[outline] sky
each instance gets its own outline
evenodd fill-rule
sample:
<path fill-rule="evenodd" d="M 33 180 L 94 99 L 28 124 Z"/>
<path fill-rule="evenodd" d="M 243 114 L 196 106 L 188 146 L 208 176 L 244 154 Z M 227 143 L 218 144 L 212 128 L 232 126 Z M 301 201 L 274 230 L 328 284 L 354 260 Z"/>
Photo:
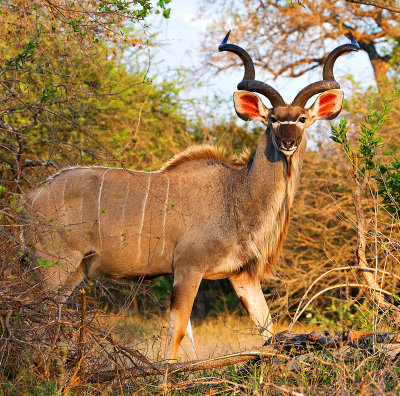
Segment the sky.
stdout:
<path fill-rule="evenodd" d="M 168 69 L 185 67 L 192 71 L 201 58 L 200 45 L 203 34 L 207 30 L 208 21 L 198 17 L 199 9 L 199 3 L 195 0 L 173 0 L 170 4 L 171 9 L 171 17 L 167 20 L 159 17 L 155 18 L 152 24 L 152 30 L 159 31 L 158 41 L 164 45 L 155 49 L 154 57 L 161 75 L 165 74 Z M 185 93 L 189 96 L 214 98 L 215 94 L 229 101 L 243 76 L 243 71 L 240 67 L 217 74 L 209 74 L 204 77 L 204 86 L 196 87 Z M 375 84 L 372 68 L 365 52 L 347 54 L 339 58 L 335 64 L 335 77 L 339 81 L 346 75 L 351 74 L 356 82 L 365 87 Z M 279 91 L 286 102 L 291 101 L 300 90 L 308 84 L 321 79 L 323 70 L 319 69 L 297 78 L 279 78 L 275 80 L 268 80 L 268 76 L 260 70 L 256 70 L 257 79 L 263 80 L 271 85 Z M 342 88 L 347 98 L 351 97 L 351 87 L 345 83 Z M 224 37 L 215 37 L 215 50 L 218 51 L 218 45 Z M 234 112 L 233 105 L 226 106 L 222 110 Z M 348 43 L 348 39 L 344 37 L 338 45 Z M 244 48 L 251 54 L 251 48 Z M 229 27 L 234 31 L 234 26 Z M 309 104 L 313 104 L 313 98 Z M 269 105 L 268 101 L 264 104 Z"/>

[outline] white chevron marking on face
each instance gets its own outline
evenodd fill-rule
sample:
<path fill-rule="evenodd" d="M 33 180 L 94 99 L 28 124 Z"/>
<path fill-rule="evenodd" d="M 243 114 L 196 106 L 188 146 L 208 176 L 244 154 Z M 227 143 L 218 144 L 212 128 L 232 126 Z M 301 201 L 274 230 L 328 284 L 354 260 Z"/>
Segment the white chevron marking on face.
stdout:
<path fill-rule="evenodd" d="M 297 146 L 295 147 L 294 147 L 289 150 L 283 149 L 284 148 L 279 148 L 280 151 L 286 156 L 290 156 L 297 150 Z"/>
<path fill-rule="evenodd" d="M 298 121 L 277 121 L 281 124 L 297 124 Z"/>

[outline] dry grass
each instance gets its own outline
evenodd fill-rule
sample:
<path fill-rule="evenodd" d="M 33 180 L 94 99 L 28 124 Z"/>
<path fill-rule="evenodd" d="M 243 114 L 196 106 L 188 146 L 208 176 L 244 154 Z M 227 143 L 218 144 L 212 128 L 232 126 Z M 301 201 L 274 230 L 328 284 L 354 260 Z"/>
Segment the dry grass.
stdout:
<path fill-rule="evenodd" d="M 135 316 L 123 311 L 111 314 L 105 314 L 95 309 L 88 297 L 88 310 L 83 318 L 78 290 L 76 294 L 74 307 L 64 307 L 60 321 L 55 307 L 49 302 L 32 301 L 17 289 L 18 279 L 8 279 L 3 282 L 1 306 L 1 354 L 0 387 L 2 394 L 13 395 L 22 394 L 53 395 L 63 393 L 90 395 L 107 394 L 169 394 L 173 395 L 194 394 L 312 394 L 392 394 L 399 389 L 399 367 L 398 348 L 389 354 L 387 345 L 369 344 L 333 352 L 328 350 L 314 351 L 297 357 L 293 356 L 269 358 L 255 365 L 242 365 L 183 374 L 177 374 L 162 378 L 154 377 L 119 379 L 104 383 L 97 382 L 96 375 L 107 370 L 118 369 L 122 374 L 126 368 L 163 361 L 168 323 L 167 314 L 159 315 Z M 213 358 L 234 352 L 261 348 L 263 341 L 256 333 L 247 315 L 223 312 L 217 315 L 210 315 L 203 320 L 194 319 L 193 330 L 196 345 L 197 359 Z M 375 322 L 380 322 L 379 331 L 395 330 L 382 316 L 372 312 L 368 304 L 351 306 L 347 301 L 333 300 L 329 317 L 314 312 L 308 323 L 304 321 L 296 325 L 293 330 L 302 333 L 314 330 L 324 330 L 337 324 L 343 330 L 353 323 L 371 323 L 371 316 L 377 315 Z M 186 335 L 179 351 L 179 359 L 183 361 L 196 359 L 189 339 Z M 288 323 L 283 322 L 275 327 L 278 332 L 287 329 Z"/>
<path fill-rule="evenodd" d="M 195 373 L 174 375 L 161 381 L 155 378 L 139 379 L 136 384 L 127 382 L 117 390 L 123 394 L 128 394 L 133 391 L 142 394 L 168 394 L 175 395 L 194 394 L 251 394 L 274 395 L 291 394 L 295 395 L 308 394 L 312 395 L 351 394 L 378 394 L 387 395 L 396 394 L 400 388 L 399 379 L 400 370 L 399 357 L 400 348 L 398 344 L 394 346 L 373 344 L 361 346 L 357 347 L 344 347 L 336 351 L 323 350 L 285 359 L 277 358 L 264 360 L 256 365 L 239 365 L 234 367 L 210 370 Z M 261 348 L 263 341 L 254 331 L 247 317 L 234 314 L 222 313 L 216 317 L 209 317 L 201 321 L 194 321 L 193 330 L 198 358 L 205 359 L 248 349 Z M 130 316 L 122 317 L 114 316 L 120 318 L 115 332 L 133 347 L 137 348 L 152 361 L 159 361 L 162 357 L 165 345 L 167 329 L 167 316 L 137 317 Z M 185 336 L 179 352 L 179 360 L 191 360 L 195 358 L 189 338 Z M 294 327 L 294 332 L 304 332 L 320 330 L 326 330 L 326 326 L 317 326 L 313 320 L 311 324 L 302 322 Z M 393 330 L 381 317 L 380 331 Z M 275 328 L 278 332 L 287 329 L 288 323 L 283 323 Z M 327 325 L 332 323 L 331 318 L 324 318 Z M 363 311 L 360 316 L 365 315 Z"/>

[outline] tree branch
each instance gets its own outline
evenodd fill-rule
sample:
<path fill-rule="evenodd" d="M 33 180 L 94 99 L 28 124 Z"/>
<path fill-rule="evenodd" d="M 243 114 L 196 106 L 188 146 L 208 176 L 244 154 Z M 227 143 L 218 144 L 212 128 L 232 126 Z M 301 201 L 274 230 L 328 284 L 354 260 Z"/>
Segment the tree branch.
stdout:
<path fill-rule="evenodd" d="M 236 353 L 212 359 L 183 362 L 173 363 L 155 364 L 152 366 L 139 366 L 123 370 L 114 370 L 104 371 L 85 378 L 85 382 L 108 382 L 118 377 L 121 380 L 125 379 L 155 375 L 175 374 L 185 372 L 191 372 L 228 366 L 255 359 L 262 357 L 278 357 L 286 359 L 290 359 L 290 356 L 286 356 L 273 351 L 252 350 L 250 351 Z"/>
<path fill-rule="evenodd" d="M 373 0 L 346 0 L 347 2 L 352 3 L 367 5 L 368 5 L 384 9 L 386 9 L 393 12 L 400 13 L 400 8 L 395 6 L 390 5 L 388 4 Z"/>

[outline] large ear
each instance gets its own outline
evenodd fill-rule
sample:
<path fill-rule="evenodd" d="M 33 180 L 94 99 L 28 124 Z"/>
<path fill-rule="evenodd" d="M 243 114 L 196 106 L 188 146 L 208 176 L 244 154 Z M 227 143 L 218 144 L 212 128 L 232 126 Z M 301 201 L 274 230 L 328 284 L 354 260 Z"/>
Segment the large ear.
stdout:
<path fill-rule="evenodd" d="M 242 119 L 246 121 L 253 120 L 259 120 L 264 122 L 267 118 L 269 113 L 269 109 L 264 105 L 259 97 L 255 94 L 251 92 L 247 91 L 236 91 L 233 96 L 234 100 L 235 109 L 238 116 Z"/>
<path fill-rule="evenodd" d="M 315 121 L 320 119 L 331 120 L 335 118 L 340 112 L 342 108 L 343 100 L 343 92 L 338 89 L 333 89 L 327 91 L 323 93 L 319 96 L 311 107 L 307 110 L 308 114 L 308 120 L 310 125 Z"/>

